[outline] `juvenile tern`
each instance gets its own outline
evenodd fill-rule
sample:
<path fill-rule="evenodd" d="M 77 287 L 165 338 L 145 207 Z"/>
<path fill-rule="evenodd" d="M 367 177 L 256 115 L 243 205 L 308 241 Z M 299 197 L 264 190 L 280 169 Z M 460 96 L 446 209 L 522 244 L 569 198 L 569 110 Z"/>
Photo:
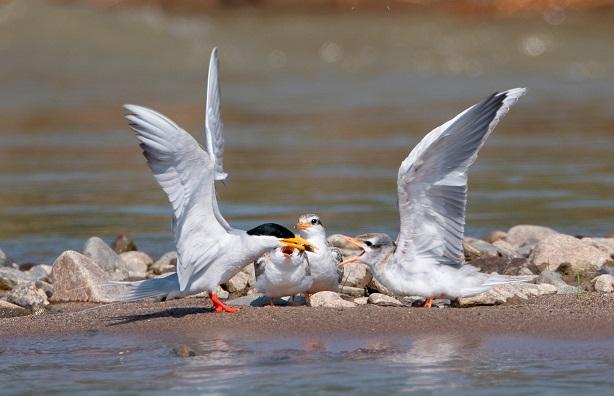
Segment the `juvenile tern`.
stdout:
<path fill-rule="evenodd" d="M 306 291 L 312 286 L 313 282 L 304 252 L 288 247 L 278 248 L 266 253 L 255 262 L 256 282 L 256 290 L 264 294 L 269 297 L 271 306 L 274 306 L 273 299 L 286 296 L 291 296 L 292 305 L 294 303 L 295 295 Z"/>
<path fill-rule="evenodd" d="M 308 295 L 321 291 L 337 291 L 339 286 L 339 279 L 342 272 L 339 271 L 338 265 L 342 260 L 342 256 L 339 250 L 329 245 L 326 236 L 326 231 L 320 218 L 314 214 L 304 214 L 300 216 L 295 228 L 299 230 L 299 235 L 315 247 L 314 251 L 305 253 L 307 257 L 310 272 L 313 279 L 313 284 L 307 291 Z"/>
<path fill-rule="evenodd" d="M 497 285 L 512 282 L 516 279 L 501 275 L 488 275 L 469 265 L 464 265 L 463 241 L 467 195 L 467 170 L 474 162 L 480 149 L 501 118 L 526 90 L 521 87 L 499 93 L 495 93 L 427 134 L 402 163 L 399 170 L 397 183 L 400 218 L 400 231 L 396 243 L 385 234 L 368 234 L 346 239 L 362 249 L 360 254 L 346 260 L 341 264 L 357 261 L 367 265 L 377 280 L 394 293 L 401 295 L 418 295 L 426 298 L 425 306 L 430 307 L 434 297 L 458 298 L 479 294 Z"/>

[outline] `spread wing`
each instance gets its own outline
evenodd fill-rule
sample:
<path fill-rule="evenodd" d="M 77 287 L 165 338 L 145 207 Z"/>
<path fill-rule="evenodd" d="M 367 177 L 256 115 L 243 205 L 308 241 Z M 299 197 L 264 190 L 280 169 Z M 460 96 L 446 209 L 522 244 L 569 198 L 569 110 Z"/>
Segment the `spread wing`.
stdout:
<path fill-rule="evenodd" d="M 173 229 L 178 255 L 177 271 L 181 290 L 184 290 L 192 274 L 199 272 L 208 265 L 208 250 L 217 246 L 220 239 L 225 233 L 224 227 L 217 221 L 214 210 L 214 165 L 208 154 L 202 149 L 193 137 L 166 117 L 150 109 L 133 105 L 124 105 L 130 125 L 135 132 L 143 153 L 154 176 L 168 197 L 173 209 Z"/>
<path fill-rule="evenodd" d="M 480 149 L 501 118 L 507 113 L 509 109 L 526 90 L 518 88 L 500 93 L 495 93 L 480 103 L 469 108 L 451 120 L 427 134 L 402 163 L 398 175 L 398 200 L 400 216 L 400 231 L 395 254 L 398 263 L 409 263 L 408 257 L 414 258 L 411 270 L 421 271 L 419 263 L 435 263 L 459 266 L 464 262 L 463 241 L 467 192 L 467 170 L 475 160 Z"/>
<path fill-rule="evenodd" d="M 228 176 L 223 169 L 223 157 L 224 145 L 223 126 L 221 110 L 221 91 L 218 72 L 219 66 L 218 49 L 214 48 L 211 53 L 208 77 L 207 93 L 205 115 L 205 127 L 206 151 L 213 160 L 215 165 L 215 180 L 225 180 Z"/>

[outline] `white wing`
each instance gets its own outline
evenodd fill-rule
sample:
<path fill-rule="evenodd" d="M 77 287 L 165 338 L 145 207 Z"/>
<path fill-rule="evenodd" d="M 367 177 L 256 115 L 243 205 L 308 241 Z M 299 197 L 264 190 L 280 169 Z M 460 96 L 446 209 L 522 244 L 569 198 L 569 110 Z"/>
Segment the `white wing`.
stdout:
<path fill-rule="evenodd" d="M 395 255 L 399 263 L 435 263 L 459 266 L 464 262 L 463 241 L 467 192 L 467 170 L 475 160 L 480 149 L 501 118 L 507 113 L 509 109 L 526 90 L 518 88 L 500 93 L 495 93 L 480 103 L 469 108 L 451 120 L 427 134 L 402 163 L 398 175 L 398 194 L 400 218 L 400 230 L 397 249 Z M 405 268 L 409 270 L 421 271 L 421 268 Z"/>
<path fill-rule="evenodd" d="M 221 111 L 221 90 L 219 80 L 219 61 L 217 48 L 214 48 L 211 54 L 209 67 L 205 116 L 205 127 L 206 149 L 215 164 L 215 180 L 225 180 L 228 176 L 223 169 L 223 156 L 224 146 L 223 125 Z"/>
<path fill-rule="evenodd" d="M 223 170 L 223 153 L 224 147 L 223 124 L 221 114 L 221 90 L 219 80 L 219 61 L 217 48 L 214 48 L 211 54 L 209 67 L 205 113 L 205 146 L 210 158 L 214 160 L 215 176 L 215 180 L 224 181 L 228 175 Z M 232 228 L 222 215 L 217 202 L 217 194 L 214 185 L 213 190 L 213 204 L 215 216 L 220 223 L 227 231 Z"/>
<path fill-rule="evenodd" d="M 224 227 L 217 221 L 213 207 L 214 189 L 214 165 L 208 154 L 202 150 L 194 138 L 166 117 L 150 109 L 133 105 L 124 105 L 128 112 L 126 116 L 140 143 L 143 153 L 154 176 L 168 196 L 173 209 L 173 229 L 178 255 L 178 274 L 181 291 L 185 286 L 192 275 L 202 270 L 209 264 L 206 260 L 208 249 L 213 248 L 225 232 Z"/>

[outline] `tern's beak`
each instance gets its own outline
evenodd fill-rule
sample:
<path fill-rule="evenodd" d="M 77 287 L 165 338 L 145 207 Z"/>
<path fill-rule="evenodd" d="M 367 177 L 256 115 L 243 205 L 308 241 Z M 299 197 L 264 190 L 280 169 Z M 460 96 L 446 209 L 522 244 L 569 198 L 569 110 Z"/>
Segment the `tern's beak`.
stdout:
<path fill-rule="evenodd" d="M 306 251 L 313 252 L 317 249 L 316 248 L 306 240 L 300 237 L 296 237 L 292 238 L 285 238 L 281 240 L 282 244 L 289 247 L 295 248 L 301 251 Z"/>
<path fill-rule="evenodd" d="M 295 226 L 295 228 L 299 230 L 303 230 L 307 229 L 311 227 L 311 225 L 306 223 L 297 223 Z"/>
<path fill-rule="evenodd" d="M 366 245 L 361 241 L 355 238 L 350 237 L 346 236 L 342 236 L 342 238 L 353 244 L 358 247 L 362 250 L 360 254 L 351 257 L 345 260 L 338 264 L 338 267 L 340 267 L 347 264 L 358 261 L 366 249 Z"/>

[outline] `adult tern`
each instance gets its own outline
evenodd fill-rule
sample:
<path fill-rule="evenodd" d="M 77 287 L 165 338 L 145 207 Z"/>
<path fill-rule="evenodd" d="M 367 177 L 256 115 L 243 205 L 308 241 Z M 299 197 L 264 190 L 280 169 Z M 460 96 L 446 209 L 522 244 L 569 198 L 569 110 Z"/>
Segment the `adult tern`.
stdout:
<path fill-rule="evenodd" d="M 396 243 L 385 234 L 365 234 L 355 238 L 345 238 L 362 249 L 360 254 L 345 260 L 342 264 L 358 261 L 367 265 L 377 280 L 394 293 L 400 295 L 418 295 L 426 298 L 425 306 L 430 307 L 434 297 L 457 298 L 479 294 L 497 285 L 515 281 L 510 276 L 481 274 L 476 267 L 464 264 L 463 242 L 467 193 L 467 172 L 490 133 L 509 109 L 526 92 L 522 87 L 499 93 L 495 93 L 427 134 L 402 163 L 398 173 L 397 186 L 400 217 L 400 231 Z"/>

